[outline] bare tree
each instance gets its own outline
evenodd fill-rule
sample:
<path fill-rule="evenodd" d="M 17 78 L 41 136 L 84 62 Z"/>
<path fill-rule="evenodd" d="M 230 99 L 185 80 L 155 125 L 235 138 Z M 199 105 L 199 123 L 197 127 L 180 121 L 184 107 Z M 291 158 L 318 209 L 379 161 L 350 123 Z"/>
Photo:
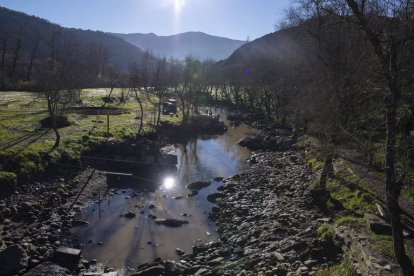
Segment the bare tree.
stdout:
<path fill-rule="evenodd" d="M 389 213 L 392 227 L 394 251 L 397 260 L 403 270 L 404 275 L 414 275 L 414 268 L 412 263 L 405 251 L 404 240 L 400 215 L 400 209 L 398 203 L 398 199 L 400 195 L 400 184 L 404 180 L 399 178 L 395 170 L 396 156 L 396 138 L 398 133 L 397 122 L 397 110 L 400 104 L 404 87 L 405 72 L 404 63 L 406 57 L 407 49 L 413 50 L 412 44 L 414 40 L 414 25 L 413 2 L 409 0 L 394 1 L 378 0 L 361 0 L 363 1 L 345 0 L 354 15 L 355 21 L 363 30 L 371 44 L 379 62 L 379 67 L 386 81 L 388 88 L 388 93 L 384 100 L 386 108 L 386 146 L 385 165 L 387 200 Z"/>
<path fill-rule="evenodd" d="M 137 133 L 138 137 L 141 133 L 143 129 L 144 111 L 142 102 L 141 98 L 142 90 L 147 85 L 145 77 L 144 77 L 146 73 L 142 72 L 144 69 L 140 70 L 137 64 L 135 64 L 130 66 L 129 71 L 129 84 L 130 88 L 134 93 L 135 98 L 139 105 L 139 109 L 140 115 L 139 117 L 140 121 L 139 127 Z"/>
<path fill-rule="evenodd" d="M 30 55 L 30 59 L 27 71 L 27 78 L 26 76 L 27 81 L 31 81 L 32 68 L 33 68 L 34 61 L 36 57 L 37 52 L 40 40 L 41 40 L 40 34 L 36 34 L 33 43 L 33 47 Z"/>
<path fill-rule="evenodd" d="M 51 44 L 54 49 L 51 49 L 51 58 L 40 64 L 36 70 L 39 92 L 44 96 L 47 101 L 49 116 L 56 138 L 53 148 L 59 147 L 61 139 L 59 129 L 64 112 L 65 107 L 75 99 L 79 93 L 79 89 L 83 88 L 83 76 L 85 67 L 82 58 L 82 50 L 75 42 L 70 34 L 66 33 L 61 34 L 53 33 L 52 36 Z"/>

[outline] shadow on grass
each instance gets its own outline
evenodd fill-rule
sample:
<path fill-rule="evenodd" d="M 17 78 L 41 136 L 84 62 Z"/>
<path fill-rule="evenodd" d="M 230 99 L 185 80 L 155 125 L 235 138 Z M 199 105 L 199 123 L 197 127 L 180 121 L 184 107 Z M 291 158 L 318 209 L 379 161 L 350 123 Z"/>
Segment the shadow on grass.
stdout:
<path fill-rule="evenodd" d="M 0 145 L 0 150 L 4 150 L 20 144 L 26 141 L 26 140 L 33 139 L 21 149 L 20 148 L 19 152 L 26 148 L 47 134 L 50 130 L 51 129 L 38 129 L 12 140 L 4 144 Z"/>

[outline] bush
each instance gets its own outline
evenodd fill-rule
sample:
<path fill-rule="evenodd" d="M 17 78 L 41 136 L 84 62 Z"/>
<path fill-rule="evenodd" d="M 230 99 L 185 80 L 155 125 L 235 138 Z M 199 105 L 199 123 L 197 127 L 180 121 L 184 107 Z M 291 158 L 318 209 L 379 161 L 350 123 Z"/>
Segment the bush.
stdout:
<path fill-rule="evenodd" d="M 15 173 L 3 171 L 0 171 L 0 198 L 6 198 L 13 194 L 15 190 L 17 182 L 17 177 Z"/>
<path fill-rule="evenodd" d="M 317 235 L 322 238 L 327 239 L 333 239 L 334 237 L 334 233 L 332 225 L 325 223 L 324 223 L 318 227 L 317 231 Z"/>

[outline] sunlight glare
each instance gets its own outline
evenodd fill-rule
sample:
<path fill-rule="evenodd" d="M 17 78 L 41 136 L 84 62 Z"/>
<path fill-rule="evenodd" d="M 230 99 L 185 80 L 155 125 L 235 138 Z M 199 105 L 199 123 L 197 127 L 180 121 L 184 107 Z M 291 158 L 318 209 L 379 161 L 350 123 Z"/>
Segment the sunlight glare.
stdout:
<path fill-rule="evenodd" d="M 174 4 L 174 9 L 176 14 L 181 12 L 181 11 L 184 7 L 186 3 L 186 0 L 173 0 Z"/>
<path fill-rule="evenodd" d="M 164 188 L 168 190 L 174 187 L 175 185 L 175 179 L 172 177 L 166 177 L 163 182 L 163 184 Z"/>

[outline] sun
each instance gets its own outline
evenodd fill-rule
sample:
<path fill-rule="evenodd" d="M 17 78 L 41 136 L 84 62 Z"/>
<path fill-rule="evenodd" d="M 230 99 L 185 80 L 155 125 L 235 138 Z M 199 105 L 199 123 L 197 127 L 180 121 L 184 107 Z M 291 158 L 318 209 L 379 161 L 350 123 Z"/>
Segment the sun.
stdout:
<path fill-rule="evenodd" d="M 173 0 L 174 8 L 175 12 L 177 13 L 181 12 L 181 11 L 184 7 L 186 3 L 186 0 Z"/>

